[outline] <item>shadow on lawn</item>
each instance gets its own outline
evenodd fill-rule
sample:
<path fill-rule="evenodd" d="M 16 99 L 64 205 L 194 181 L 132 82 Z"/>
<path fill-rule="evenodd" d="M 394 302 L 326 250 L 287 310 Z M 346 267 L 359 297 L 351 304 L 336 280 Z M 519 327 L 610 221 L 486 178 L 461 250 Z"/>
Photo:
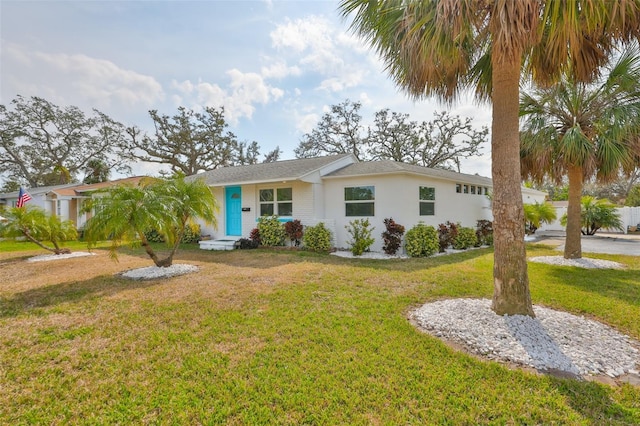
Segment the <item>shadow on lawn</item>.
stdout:
<path fill-rule="evenodd" d="M 212 251 L 199 251 L 178 252 L 175 261 L 198 261 L 210 263 L 221 263 L 229 266 L 261 269 L 265 269 L 297 263 L 308 262 L 330 265 L 358 267 L 391 271 L 402 271 L 411 272 L 457 263 L 484 256 L 492 252 L 492 249 L 476 249 L 453 254 L 424 258 L 389 259 L 346 258 L 322 253 L 317 253 L 303 250 L 258 249 L 254 250 Z"/>
<path fill-rule="evenodd" d="M 593 382 L 556 378 L 550 377 L 551 385 L 557 389 L 559 393 L 565 396 L 568 404 L 577 412 L 593 424 L 622 424 L 626 425 L 639 424 L 640 420 L 640 412 L 621 405 L 613 400 L 612 395 L 614 389 L 608 386 Z M 630 392 L 639 396 L 640 392 L 636 389 L 630 389 Z"/>
<path fill-rule="evenodd" d="M 617 299 L 634 306 L 640 306 L 640 282 L 638 278 L 639 273 L 638 270 L 590 269 L 574 268 L 557 266 L 552 268 L 549 275 L 565 284 L 586 292 L 596 293 L 604 297 Z"/>
<path fill-rule="evenodd" d="M 63 283 L 40 287 L 15 294 L 9 297 L 0 297 L 0 318 L 12 317 L 35 309 L 49 307 L 68 302 L 76 302 L 92 298 L 110 296 L 126 290 L 145 288 L 162 284 L 167 281 L 162 279 L 152 280 L 132 280 L 108 276 L 99 276 L 88 280 Z"/>

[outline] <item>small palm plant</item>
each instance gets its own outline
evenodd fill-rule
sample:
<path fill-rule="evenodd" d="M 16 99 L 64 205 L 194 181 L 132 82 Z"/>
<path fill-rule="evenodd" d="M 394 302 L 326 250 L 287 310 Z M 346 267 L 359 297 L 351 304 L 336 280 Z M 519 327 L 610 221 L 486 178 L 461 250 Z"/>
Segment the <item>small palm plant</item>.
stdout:
<path fill-rule="evenodd" d="M 598 230 L 603 229 L 614 229 L 623 230 L 623 225 L 619 215 L 616 211 L 616 205 L 605 199 L 598 199 L 592 196 L 583 196 L 581 200 L 581 231 L 582 235 L 595 235 Z M 561 225 L 566 226 L 569 217 L 565 214 L 561 219 Z"/>
<path fill-rule="evenodd" d="M 525 204 L 524 208 L 526 227 L 526 232 L 529 234 L 534 234 L 541 224 L 545 223 L 549 224 L 556 220 L 557 216 L 556 211 L 552 204 L 544 202 L 540 203 L 537 202 L 533 204 Z"/>
<path fill-rule="evenodd" d="M 137 186 L 125 185 L 114 186 L 97 192 L 85 209 L 96 212 L 87 222 L 85 229 L 85 238 L 91 246 L 102 240 L 111 240 L 111 257 L 117 260 L 117 248 L 124 243 L 134 246 L 141 245 L 157 267 L 168 267 L 172 265 L 173 259 L 187 227 L 193 224 L 196 218 L 201 218 L 208 224 L 216 225 L 217 203 L 209 187 L 201 180 L 187 181 L 181 177 L 171 179 L 142 179 Z M 164 259 L 160 259 L 144 234 L 154 229 L 163 236 L 166 243 L 170 248 L 170 252 Z"/>
<path fill-rule="evenodd" d="M 15 237 L 22 236 L 44 249 L 52 252 L 56 254 L 69 254 L 70 250 L 61 246 L 64 241 L 75 240 L 77 237 L 77 231 L 75 225 L 71 220 L 63 221 L 57 216 L 53 215 L 49 215 L 41 208 L 36 206 L 12 207 L 5 212 L 8 222 L 2 227 L 2 235 L 9 237 Z M 51 242 L 53 248 L 43 243 L 47 241 Z"/>

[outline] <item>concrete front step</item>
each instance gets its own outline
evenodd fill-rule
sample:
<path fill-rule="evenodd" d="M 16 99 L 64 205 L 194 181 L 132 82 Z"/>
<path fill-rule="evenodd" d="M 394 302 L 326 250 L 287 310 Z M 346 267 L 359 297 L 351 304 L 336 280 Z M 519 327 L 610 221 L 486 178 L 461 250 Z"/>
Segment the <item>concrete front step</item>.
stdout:
<path fill-rule="evenodd" d="M 204 240 L 199 242 L 200 249 L 207 250 L 234 250 L 237 239 L 226 238 L 225 239 L 209 240 Z"/>

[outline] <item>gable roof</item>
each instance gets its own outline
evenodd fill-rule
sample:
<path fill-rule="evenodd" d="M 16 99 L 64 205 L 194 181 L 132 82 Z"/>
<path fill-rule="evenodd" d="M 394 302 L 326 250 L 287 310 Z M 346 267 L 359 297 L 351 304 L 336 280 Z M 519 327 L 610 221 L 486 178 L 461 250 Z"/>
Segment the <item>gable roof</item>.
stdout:
<path fill-rule="evenodd" d="M 357 176 L 380 175 L 399 173 L 406 173 L 464 183 L 469 183 L 480 184 L 484 186 L 492 186 L 492 179 L 478 175 L 472 175 L 460 173 L 442 169 L 430 168 L 398 162 L 390 160 L 380 160 L 378 161 L 372 161 L 360 162 L 349 165 L 341 169 L 328 174 L 324 178 L 353 177 Z"/>
<path fill-rule="evenodd" d="M 204 178 L 205 183 L 213 186 L 220 185 L 243 184 L 283 181 L 299 180 L 332 164 L 353 156 L 350 154 L 343 154 L 330 156 L 280 161 L 275 162 L 241 166 L 236 166 L 220 168 L 190 176 L 186 179 L 191 180 L 199 178 Z"/>
<path fill-rule="evenodd" d="M 29 188 L 23 187 L 31 196 L 45 194 L 53 190 L 71 187 L 78 185 L 74 183 L 69 184 L 55 185 L 49 186 L 35 187 Z M 11 192 L 5 193 L 0 194 L 0 199 L 11 198 L 17 198 L 19 194 L 19 191 L 15 191 Z"/>

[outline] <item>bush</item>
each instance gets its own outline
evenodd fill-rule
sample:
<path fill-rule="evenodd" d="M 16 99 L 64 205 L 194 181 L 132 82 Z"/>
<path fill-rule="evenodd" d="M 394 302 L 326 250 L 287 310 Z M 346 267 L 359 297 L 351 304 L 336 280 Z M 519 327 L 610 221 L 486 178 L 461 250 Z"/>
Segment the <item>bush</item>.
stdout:
<path fill-rule="evenodd" d="M 261 244 L 260 233 L 258 228 L 254 228 L 250 233 L 250 235 L 249 239 L 254 242 L 256 246 L 259 246 Z"/>
<path fill-rule="evenodd" d="M 351 251 L 354 256 L 358 256 L 369 250 L 370 246 L 376 241 L 372 236 L 372 232 L 374 228 L 370 228 L 370 223 L 368 219 L 357 219 L 352 221 L 345 227 L 351 236 L 351 241 L 347 241 L 351 247 Z"/>
<path fill-rule="evenodd" d="M 392 218 L 385 218 L 384 222 L 386 229 L 386 231 L 382 233 L 382 235 L 384 242 L 383 249 L 385 253 L 391 255 L 395 255 L 400 247 L 401 247 L 402 237 L 405 231 L 405 227 L 401 225 L 396 223 Z"/>
<path fill-rule="evenodd" d="M 181 242 L 182 244 L 197 243 L 200 239 L 201 230 L 199 224 L 193 224 L 185 226 L 185 231 L 182 237 Z M 145 232 L 146 241 L 157 243 L 165 243 L 165 237 L 156 230 L 152 230 Z"/>
<path fill-rule="evenodd" d="M 325 227 L 324 223 L 321 222 L 316 225 L 311 227 L 307 226 L 303 236 L 303 243 L 306 248 L 315 251 L 326 252 L 331 249 L 331 232 Z"/>
<path fill-rule="evenodd" d="M 279 221 L 277 216 L 274 215 L 270 216 L 262 216 L 258 221 L 258 227 L 261 243 L 263 246 L 283 246 L 285 239 L 285 232 L 283 224 Z"/>
<path fill-rule="evenodd" d="M 239 242 L 239 248 L 242 249 L 254 249 L 258 248 L 259 244 L 260 243 L 254 240 L 245 238 L 241 238 L 238 242 Z"/>
<path fill-rule="evenodd" d="M 287 237 L 291 242 L 292 246 L 299 247 L 303 236 L 303 226 L 301 223 L 301 221 L 296 219 L 296 220 L 291 221 L 284 224 L 285 233 Z"/>
<path fill-rule="evenodd" d="M 478 220 L 476 228 L 476 234 L 478 242 L 477 245 L 479 246 L 483 245 L 487 245 L 491 246 L 493 243 L 493 225 L 492 221 L 486 220 Z"/>
<path fill-rule="evenodd" d="M 420 222 L 407 232 L 405 238 L 405 249 L 408 255 L 412 257 L 427 257 L 432 255 L 439 250 L 439 239 L 438 234 L 433 226 L 425 225 L 424 223 Z"/>
<path fill-rule="evenodd" d="M 459 227 L 457 234 L 453 242 L 453 248 L 459 250 L 465 250 L 471 247 L 476 246 L 477 242 L 477 238 L 476 233 L 474 229 L 469 227 Z"/>
<path fill-rule="evenodd" d="M 164 236 L 159 233 L 159 232 L 155 230 L 151 230 L 144 233 L 145 237 L 146 238 L 148 242 L 159 243 L 164 243 L 165 241 Z"/>
<path fill-rule="evenodd" d="M 457 237 L 459 225 L 453 223 L 448 221 L 444 224 L 439 224 L 438 229 L 439 251 L 444 252 L 448 248 L 453 246 L 455 237 Z"/>
<path fill-rule="evenodd" d="M 192 243 L 197 243 L 200 239 L 201 229 L 199 224 L 186 225 L 184 234 L 180 242 L 185 244 Z"/>

